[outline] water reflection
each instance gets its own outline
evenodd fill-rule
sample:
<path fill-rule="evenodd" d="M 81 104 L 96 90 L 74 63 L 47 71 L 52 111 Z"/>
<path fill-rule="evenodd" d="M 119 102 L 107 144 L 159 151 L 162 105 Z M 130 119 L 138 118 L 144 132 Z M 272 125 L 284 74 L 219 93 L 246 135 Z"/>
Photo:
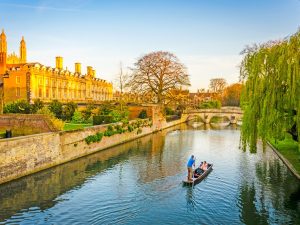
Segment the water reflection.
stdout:
<path fill-rule="evenodd" d="M 249 185 L 245 183 L 240 188 L 240 195 L 239 197 L 240 203 L 239 207 L 241 208 L 241 212 L 240 216 L 241 218 L 241 222 L 245 223 L 246 224 L 268 224 L 268 214 L 265 213 L 266 210 L 263 206 L 260 212 L 258 210 L 255 203 L 256 203 L 256 193 L 255 188 L 253 183 Z"/>
<path fill-rule="evenodd" d="M 104 151 L 78 159 L 74 161 L 28 176 L 6 184 L 0 185 L 0 222 L 9 218 L 20 210 L 30 208 L 33 206 L 43 210 L 53 207 L 56 203 L 60 201 L 57 197 L 74 188 L 79 189 L 85 181 L 103 171 L 113 167 L 121 162 L 126 161 L 131 155 L 142 155 L 151 160 L 145 159 L 147 169 L 143 170 L 136 168 L 140 182 L 148 182 L 153 180 L 162 174 L 168 174 L 165 172 L 161 172 L 165 169 L 161 166 L 162 156 L 162 150 L 164 145 L 165 135 L 171 130 L 165 130 L 138 140 L 126 143 Z M 119 177 L 121 183 L 122 173 L 122 164 L 120 164 Z M 147 173 L 143 173 L 140 171 L 147 171 Z"/>
<path fill-rule="evenodd" d="M 299 223 L 300 207 L 299 192 L 300 184 L 291 174 L 272 151 L 263 150 L 259 147 L 255 155 L 239 149 L 240 132 L 233 127 L 219 130 L 206 126 L 194 128 L 188 125 L 183 124 L 139 139 L 53 168 L 0 186 L 0 223 L 26 223 L 30 224 L 43 223 L 59 224 L 63 223 L 70 224 L 88 223 L 93 224 L 162 224 L 166 223 L 183 224 L 191 223 L 206 224 L 232 224 Z M 204 160 L 214 163 L 214 170 L 200 183 L 193 187 L 182 187 L 182 180 L 186 175 L 186 161 L 192 153 L 197 157 L 197 164 Z"/>

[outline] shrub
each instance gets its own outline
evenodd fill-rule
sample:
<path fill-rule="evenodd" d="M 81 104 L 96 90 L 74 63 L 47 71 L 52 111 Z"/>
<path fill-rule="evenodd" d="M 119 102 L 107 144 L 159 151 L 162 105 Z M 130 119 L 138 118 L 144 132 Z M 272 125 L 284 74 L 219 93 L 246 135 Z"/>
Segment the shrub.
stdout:
<path fill-rule="evenodd" d="M 148 117 L 147 114 L 146 110 L 142 110 L 139 114 L 138 118 L 143 119 L 147 118 Z"/>
<path fill-rule="evenodd" d="M 57 130 L 63 130 L 65 125 L 65 122 L 55 117 L 51 117 L 50 119 L 52 123 Z"/>
<path fill-rule="evenodd" d="M 67 104 L 63 106 L 62 111 L 62 119 L 66 121 L 71 121 L 75 111 L 77 108 L 77 104 L 73 102 L 68 102 Z"/>
<path fill-rule="evenodd" d="M 55 117 L 54 113 L 50 111 L 50 109 L 49 108 L 44 106 L 44 107 L 40 109 L 35 113 L 39 114 L 48 115 L 54 127 L 58 130 L 63 130 L 64 128 L 65 123 L 61 120 Z"/>
<path fill-rule="evenodd" d="M 168 115 L 174 115 L 174 110 L 170 109 L 172 108 L 166 107 L 165 110 L 165 114 Z"/>
<path fill-rule="evenodd" d="M 100 115 L 96 116 L 93 116 L 93 125 L 98 125 L 103 124 L 112 123 L 112 117 L 108 115 Z"/>
<path fill-rule="evenodd" d="M 132 132 L 134 129 L 132 125 L 128 125 L 127 130 L 130 132 Z"/>
<path fill-rule="evenodd" d="M 49 105 L 48 107 L 50 110 L 50 111 L 54 113 L 55 117 L 61 119 L 62 117 L 63 104 L 57 100 L 53 100 Z"/>
<path fill-rule="evenodd" d="M 103 133 L 99 132 L 98 132 L 94 135 L 89 135 L 89 136 L 85 138 L 86 143 L 88 144 L 96 142 L 100 142 L 101 141 L 103 137 Z"/>
<path fill-rule="evenodd" d="M 18 100 L 18 101 L 10 103 L 4 106 L 3 112 L 6 113 L 13 113 L 30 114 L 32 111 L 32 106 L 25 100 Z"/>
<path fill-rule="evenodd" d="M 47 115 L 51 117 L 55 117 L 54 113 L 50 111 L 51 110 L 47 107 L 44 107 L 42 108 L 38 110 L 37 110 L 36 114 L 40 114 Z"/>
<path fill-rule="evenodd" d="M 43 108 L 44 107 L 44 103 L 39 99 L 35 99 L 37 100 L 34 100 L 34 104 L 32 106 L 32 113 L 36 113 L 38 110 Z"/>
<path fill-rule="evenodd" d="M 204 109 L 213 109 L 213 108 L 217 109 L 221 108 L 221 104 L 220 101 L 216 100 L 214 100 L 212 101 L 204 102 L 200 103 L 199 107 L 197 108 Z"/>
<path fill-rule="evenodd" d="M 73 115 L 72 118 L 72 122 L 75 123 L 83 123 L 84 121 L 83 116 L 82 118 L 82 113 L 80 111 L 76 110 Z"/>

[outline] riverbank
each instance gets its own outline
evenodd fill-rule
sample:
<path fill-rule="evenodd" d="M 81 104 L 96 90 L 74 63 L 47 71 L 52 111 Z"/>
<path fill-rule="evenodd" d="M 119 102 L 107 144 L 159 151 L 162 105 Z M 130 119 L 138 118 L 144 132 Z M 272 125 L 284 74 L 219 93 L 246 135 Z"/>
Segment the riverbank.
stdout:
<path fill-rule="evenodd" d="M 281 159 L 287 166 L 298 179 L 300 180 L 300 153 L 298 149 L 298 143 L 293 140 L 288 134 L 284 140 L 275 142 L 274 140 L 269 141 L 269 144 L 274 151 Z"/>
<path fill-rule="evenodd" d="M 182 118 L 171 122 L 167 122 L 159 107 L 152 107 L 152 120 L 147 119 L 143 120 L 131 121 L 127 124 L 118 123 L 112 124 L 93 126 L 77 130 L 44 133 L 0 140 L 0 184 L 58 165 L 62 164 L 81 157 L 133 140 L 176 125 L 185 122 Z"/>

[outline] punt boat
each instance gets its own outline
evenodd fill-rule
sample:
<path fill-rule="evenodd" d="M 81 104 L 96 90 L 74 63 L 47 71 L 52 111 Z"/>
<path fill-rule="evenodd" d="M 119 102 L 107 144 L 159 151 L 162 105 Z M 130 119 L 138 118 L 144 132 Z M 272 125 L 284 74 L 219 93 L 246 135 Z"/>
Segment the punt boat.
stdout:
<path fill-rule="evenodd" d="M 186 185 L 192 185 L 198 183 L 204 179 L 212 170 L 213 164 L 208 164 L 208 169 L 204 172 L 202 174 L 201 173 L 199 177 L 195 178 L 193 178 L 192 180 L 188 180 L 186 177 L 186 180 L 183 180 L 183 184 Z M 194 174 L 194 171 L 193 172 Z"/>

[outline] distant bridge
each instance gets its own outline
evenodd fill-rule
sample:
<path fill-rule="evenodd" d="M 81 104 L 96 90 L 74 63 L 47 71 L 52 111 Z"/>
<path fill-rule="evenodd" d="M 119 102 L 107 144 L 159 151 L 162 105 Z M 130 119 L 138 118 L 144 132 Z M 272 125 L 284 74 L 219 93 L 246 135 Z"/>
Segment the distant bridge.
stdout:
<path fill-rule="evenodd" d="M 201 118 L 202 121 L 207 124 L 210 123 L 211 119 L 214 117 L 226 117 L 231 122 L 229 123 L 235 124 L 242 119 L 243 113 L 243 111 L 238 107 L 223 107 L 220 109 L 207 109 L 189 110 L 185 110 L 182 114 L 181 118 L 183 119 L 181 120 L 187 121 L 192 120 L 196 118 Z"/>

